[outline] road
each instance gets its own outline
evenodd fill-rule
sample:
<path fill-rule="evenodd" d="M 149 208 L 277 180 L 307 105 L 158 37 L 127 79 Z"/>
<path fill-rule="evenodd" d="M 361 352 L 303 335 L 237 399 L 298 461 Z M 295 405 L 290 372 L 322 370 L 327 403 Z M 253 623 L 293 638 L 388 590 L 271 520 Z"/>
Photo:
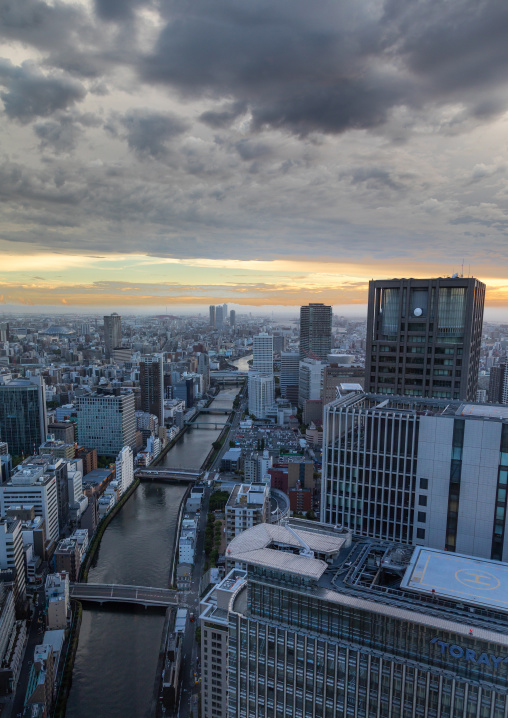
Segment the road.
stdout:
<path fill-rule="evenodd" d="M 168 589 L 147 587 L 125 586 L 115 586 L 102 584 L 84 583 L 79 585 L 74 584 L 71 588 L 71 597 L 75 597 L 81 600 L 94 600 L 99 602 L 103 601 L 130 602 L 137 603 L 143 605 L 176 605 L 182 603 L 180 595 L 175 591 Z"/>

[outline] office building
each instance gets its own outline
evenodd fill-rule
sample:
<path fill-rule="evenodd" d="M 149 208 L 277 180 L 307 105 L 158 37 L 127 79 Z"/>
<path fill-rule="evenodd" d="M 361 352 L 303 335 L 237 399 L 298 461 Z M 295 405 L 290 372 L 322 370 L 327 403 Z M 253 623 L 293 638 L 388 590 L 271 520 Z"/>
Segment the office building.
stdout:
<path fill-rule="evenodd" d="M 298 402 L 299 372 L 299 354 L 295 352 L 281 352 L 280 377 L 280 385 L 281 397 L 286 399 L 291 402 Z"/>
<path fill-rule="evenodd" d="M 24 600 L 26 591 L 26 575 L 25 562 L 23 548 L 23 537 L 21 521 L 13 517 L 3 516 L 0 520 L 0 568 L 3 570 L 7 569 L 12 571 L 14 584 L 14 595 L 15 601 Z"/>
<path fill-rule="evenodd" d="M 70 582 L 77 582 L 81 561 L 81 556 L 80 549 L 77 538 L 70 538 L 62 539 L 58 544 L 54 554 L 55 568 L 56 573 L 60 574 L 64 573 L 68 574 Z"/>
<path fill-rule="evenodd" d="M 9 342 L 10 338 L 9 329 L 9 323 L 5 322 L 0 322 L 0 342 Z"/>
<path fill-rule="evenodd" d="M 236 325 L 236 311 L 234 310 L 230 310 L 230 316 L 229 314 L 230 320 L 230 326 L 233 327 Z"/>
<path fill-rule="evenodd" d="M 160 353 L 159 355 L 145 356 L 140 358 L 140 377 L 141 399 L 141 407 L 142 411 L 157 416 L 159 422 L 159 426 L 164 426 L 164 386 L 163 357 Z"/>
<path fill-rule="evenodd" d="M 337 398 L 337 391 L 342 383 L 357 383 L 364 387 L 365 379 L 365 367 L 354 364 L 354 357 L 347 355 L 332 355 L 328 357 L 328 363 L 323 370 L 323 389 L 322 394 L 323 400 L 323 404 L 327 404 Z"/>
<path fill-rule="evenodd" d="M 120 494 L 123 494 L 134 481 L 134 466 L 133 453 L 131 447 L 125 446 L 119 453 L 116 459 L 115 466 L 115 477 L 119 486 Z"/>
<path fill-rule="evenodd" d="M 308 357 L 315 358 L 326 361 L 328 355 L 331 351 L 332 307 L 319 303 L 313 303 L 300 307 L 300 359 L 302 360 Z"/>
<path fill-rule="evenodd" d="M 75 443 L 66 444 L 65 442 L 55 439 L 53 435 L 48 434 L 45 441 L 39 446 L 39 454 L 44 455 L 51 455 L 55 457 L 70 460 L 75 458 Z"/>
<path fill-rule="evenodd" d="M 52 435 L 56 441 L 61 441 L 65 444 L 74 444 L 75 440 L 75 434 L 74 423 L 67 421 L 55 422 L 48 424 L 47 430 L 49 435 Z"/>
<path fill-rule="evenodd" d="M 77 397 L 78 431 L 79 444 L 97 449 L 97 455 L 116 456 L 124 446 L 130 446 L 134 451 L 136 447 L 135 428 L 135 399 L 132 393 L 115 395 L 111 394 L 98 393 L 87 396 Z"/>
<path fill-rule="evenodd" d="M 255 525 L 269 521 L 270 515 L 270 489 L 268 485 L 261 481 L 261 482 L 249 484 L 238 484 L 234 487 L 226 504 L 225 510 L 226 524 L 226 539 L 228 544 L 236 535 Z"/>
<path fill-rule="evenodd" d="M 209 308 L 209 324 L 211 328 L 215 329 L 216 327 L 216 314 L 215 305 L 210 305 Z"/>
<path fill-rule="evenodd" d="M 292 520 L 284 525 L 259 525 L 235 537 L 227 549 L 228 559 L 246 564 L 246 573 L 233 571 L 201 601 L 202 655 L 202 701 L 204 718 L 220 715 L 239 718 L 292 716 L 296 718 L 326 718 L 345 715 L 357 718 L 455 717 L 468 718 L 483 716 L 502 718 L 508 714 L 508 682 L 506 668 L 508 629 L 506 598 L 508 565 L 445 552 L 374 541 L 356 542 L 348 532 L 313 522 Z"/>
<path fill-rule="evenodd" d="M 70 595 L 69 576 L 67 572 L 48 574 L 46 578 L 45 589 L 47 620 L 47 626 L 49 630 L 58 630 L 67 628 L 70 612 Z"/>
<path fill-rule="evenodd" d="M 488 392 L 488 402 L 508 405 L 508 362 L 505 360 L 498 365 L 491 367 L 490 372 Z"/>
<path fill-rule="evenodd" d="M 316 401 L 322 399 L 323 383 L 323 373 L 325 365 L 322 361 L 318 359 L 307 358 L 299 362 L 299 384 L 298 405 L 304 409 L 306 401 Z"/>
<path fill-rule="evenodd" d="M 225 303 L 222 305 L 223 315 L 223 322 L 225 322 L 227 320 L 228 316 L 228 307 L 227 303 Z"/>
<path fill-rule="evenodd" d="M 265 418 L 267 411 L 274 403 L 274 379 L 273 374 L 263 374 L 250 370 L 248 374 L 248 409 L 250 414 L 257 418 Z"/>
<path fill-rule="evenodd" d="M 112 357 L 113 349 L 122 346 L 122 336 L 121 317 L 116 312 L 110 315 L 104 316 L 104 334 L 105 356 L 107 361 L 110 361 Z"/>
<path fill-rule="evenodd" d="M 30 718 L 34 715 L 43 718 L 50 714 L 53 705 L 54 687 L 54 675 L 55 671 L 53 650 L 50 644 L 38 644 L 34 650 L 34 659 L 30 671 L 25 700 L 25 716 L 30 716 Z M 38 712 L 32 711 L 32 707 Z"/>
<path fill-rule="evenodd" d="M 215 308 L 215 316 L 216 328 L 218 329 L 222 329 L 223 327 L 224 319 L 224 315 L 223 306 L 218 304 Z"/>
<path fill-rule="evenodd" d="M 17 466 L 9 481 L 0 487 L 0 509 L 2 515 L 6 515 L 8 509 L 13 507 L 28 506 L 33 506 L 35 516 L 41 516 L 44 520 L 48 539 L 57 540 L 59 535 L 58 497 L 56 472 L 50 470 L 49 465 L 42 457 L 34 457 Z"/>
<path fill-rule="evenodd" d="M 35 453 L 40 445 L 46 439 L 46 429 L 47 425 L 45 388 L 44 379 L 40 376 L 33 376 L 28 379 L 12 379 L 0 376 L 0 436 L 3 441 L 7 442 L 12 456 L 28 456 Z"/>
<path fill-rule="evenodd" d="M 13 629 L 15 625 L 15 605 L 13 588 L 11 583 L 7 583 L 0 582 L 0 662 L 4 661 L 9 645 Z"/>
<path fill-rule="evenodd" d="M 253 337 L 253 357 L 252 370 L 258 372 L 266 374 L 273 374 L 273 337 L 265 333 L 261 333 L 258 335 Z"/>
<path fill-rule="evenodd" d="M 383 396 L 354 392 L 326 406 L 324 415 L 321 520 L 327 523 L 344 525 L 360 535 L 423 545 L 490 559 L 505 560 L 508 556 L 508 533 L 505 529 L 506 501 L 508 474 L 508 408 L 431 399 Z"/>
<path fill-rule="evenodd" d="M 485 291 L 485 285 L 476 279 L 455 276 L 451 278 L 378 280 L 369 282 L 366 358 L 366 389 L 371 392 L 392 395 L 406 395 L 475 401 L 477 392 Z"/>

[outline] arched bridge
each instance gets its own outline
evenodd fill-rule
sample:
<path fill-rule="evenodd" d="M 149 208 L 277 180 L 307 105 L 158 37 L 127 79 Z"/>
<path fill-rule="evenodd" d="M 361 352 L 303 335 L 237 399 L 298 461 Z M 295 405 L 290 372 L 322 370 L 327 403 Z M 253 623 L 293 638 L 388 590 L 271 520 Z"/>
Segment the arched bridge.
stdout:
<path fill-rule="evenodd" d="M 109 603 L 109 602 L 161 607 L 178 606 L 183 606 L 182 595 L 175 590 L 160 588 L 124 585 L 106 584 L 72 583 L 70 587 L 70 597 L 79 600 L 100 603 Z"/>

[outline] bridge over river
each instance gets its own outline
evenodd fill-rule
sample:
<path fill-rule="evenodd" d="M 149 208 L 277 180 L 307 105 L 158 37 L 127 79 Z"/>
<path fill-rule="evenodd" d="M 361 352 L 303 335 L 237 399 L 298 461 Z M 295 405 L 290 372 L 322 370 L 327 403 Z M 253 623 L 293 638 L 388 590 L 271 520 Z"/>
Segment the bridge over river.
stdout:
<path fill-rule="evenodd" d="M 84 583 L 72 583 L 70 587 L 70 597 L 79 600 L 103 604 L 112 602 L 117 603 L 135 604 L 145 606 L 166 607 L 175 606 L 185 606 L 182 594 L 174 590 L 161 588 L 125 585 Z"/>
<path fill-rule="evenodd" d="M 142 481 L 159 481 L 167 483 L 190 483 L 201 479 L 204 473 L 201 469 L 184 469 L 177 467 L 173 468 L 169 467 L 161 468 L 140 468 L 135 471 L 135 478 L 138 478 Z"/>

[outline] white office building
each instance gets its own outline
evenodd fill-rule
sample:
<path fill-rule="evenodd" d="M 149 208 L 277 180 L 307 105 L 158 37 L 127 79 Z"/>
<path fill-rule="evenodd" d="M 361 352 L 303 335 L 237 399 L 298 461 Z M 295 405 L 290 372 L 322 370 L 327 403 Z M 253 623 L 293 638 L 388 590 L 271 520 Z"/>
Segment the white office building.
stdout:
<path fill-rule="evenodd" d="M 33 506 L 36 516 L 41 516 L 44 520 L 48 539 L 58 540 L 59 534 L 59 521 L 57 487 L 57 480 L 54 474 L 46 474 L 44 464 L 30 464 L 24 463 L 12 476 L 8 482 L 0 487 L 0 504 L 2 516 L 9 507 L 16 507 L 24 505 Z"/>
<path fill-rule="evenodd" d="M 24 597 L 26 589 L 26 573 L 23 549 L 23 537 L 21 521 L 17 519 L 3 516 L 0 520 L 0 569 L 11 569 L 15 576 L 15 598 Z"/>
<path fill-rule="evenodd" d="M 316 359 L 307 358 L 299 363 L 299 389 L 298 402 L 299 406 L 303 408 L 307 400 L 318 400 L 322 398 L 323 386 L 323 374 L 325 363 Z"/>
<path fill-rule="evenodd" d="M 273 405 L 274 401 L 274 379 L 273 374 L 264 374 L 251 370 L 248 376 L 248 392 L 249 396 L 248 403 L 249 413 L 253 415 L 257 418 L 265 418 L 267 409 Z"/>
<path fill-rule="evenodd" d="M 379 395 L 354 392 L 325 406 L 323 433 L 323 463 L 321 509 L 321 521 L 342 525 L 360 535 L 422 545 L 483 558 L 502 560 L 508 559 L 508 533 L 506 526 L 508 479 L 508 407 L 454 402 L 443 400 Z"/>
<path fill-rule="evenodd" d="M 132 449 L 128 446 L 124 446 L 116 458 L 115 467 L 115 477 L 120 489 L 120 494 L 124 493 L 134 480 L 134 462 Z"/>
<path fill-rule="evenodd" d="M 124 446 L 136 447 L 135 430 L 135 399 L 133 393 L 115 395 L 111 394 L 96 393 L 91 395 L 77 398 L 78 432 L 79 444 L 91 448 L 97 448 L 97 455 L 116 456 Z"/>

